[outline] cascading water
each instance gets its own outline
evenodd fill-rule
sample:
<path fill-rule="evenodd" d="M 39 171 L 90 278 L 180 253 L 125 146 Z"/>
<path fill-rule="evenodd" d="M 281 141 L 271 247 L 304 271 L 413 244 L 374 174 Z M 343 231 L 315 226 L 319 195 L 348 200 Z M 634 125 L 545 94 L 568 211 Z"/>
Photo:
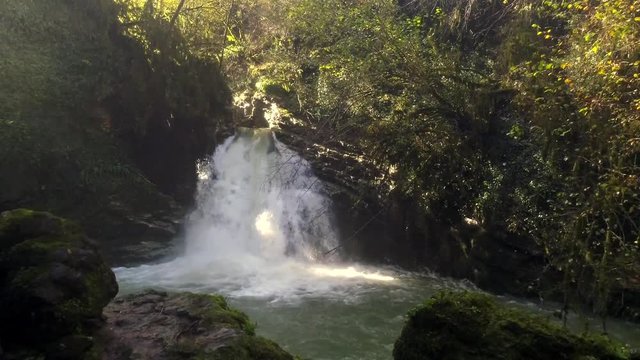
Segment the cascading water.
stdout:
<path fill-rule="evenodd" d="M 128 269 L 115 269 L 119 280 L 127 287 L 143 286 L 147 284 L 166 288 L 191 289 L 195 286 L 233 296 L 258 296 L 290 299 L 300 295 L 329 294 L 357 281 L 392 281 L 392 277 L 354 267 L 340 267 L 327 261 L 325 254 L 338 246 L 338 239 L 331 220 L 331 203 L 323 193 L 323 184 L 313 175 L 308 162 L 276 140 L 270 129 L 254 129 L 240 128 L 236 135 L 226 140 L 208 161 L 199 166 L 200 179 L 195 209 L 187 220 L 185 253 L 171 262 Z"/>
<path fill-rule="evenodd" d="M 216 152 L 212 159 L 201 167 L 200 175 L 201 179 L 197 202 L 197 210 L 190 216 L 187 237 L 186 256 L 198 262 L 219 261 L 228 257 L 251 256 L 279 262 L 284 257 L 297 258 L 301 260 L 315 261 L 326 251 L 337 246 L 337 238 L 330 221 L 330 202 L 322 193 L 321 183 L 312 174 L 307 162 L 275 140 L 269 129 L 240 129 L 235 137 L 228 139 Z"/>
<path fill-rule="evenodd" d="M 439 290 L 468 288 L 467 284 L 430 275 L 404 272 L 391 268 L 380 270 L 356 265 L 346 266 L 335 259 L 328 261 L 324 254 L 338 245 L 338 237 L 332 226 L 330 202 L 323 194 L 322 184 L 312 173 L 308 163 L 276 140 L 269 129 L 240 129 L 237 134 L 220 146 L 210 160 L 200 166 L 200 181 L 197 196 L 197 206 L 187 220 L 185 252 L 173 261 L 154 265 L 114 269 L 123 294 L 150 287 L 167 290 L 218 293 L 228 297 L 231 303 L 249 314 L 258 324 L 258 332 L 278 342 L 287 349 L 306 358 L 321 359 L 390 359 L 395 338 L 399 336 L 406 311 Z M 609 330 L 629 342 L 640 337 L 639 330 L 621 323 L 609 323 Z M 540 311 L 535 305 L 528 305 L 533 311 Z"/>

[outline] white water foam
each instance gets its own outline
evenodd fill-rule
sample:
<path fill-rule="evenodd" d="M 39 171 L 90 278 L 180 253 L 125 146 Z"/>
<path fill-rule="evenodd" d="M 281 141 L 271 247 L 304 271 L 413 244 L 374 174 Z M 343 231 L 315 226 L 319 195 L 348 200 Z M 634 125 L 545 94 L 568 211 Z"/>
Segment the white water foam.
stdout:
<path fill-rule="evenodd" d="M 394 277 L 360 266 L 347 266 L 327 260 L 325 254 L 339 245 L 338 238 L 331 217 L 331 203 L 324 193 L 322 183 L 314 176 L 308 163 L 295 153 L 276 140 L 270 129 L 240 129 L 236 135 L 225 141 L 208 161 L 199 166 L 199 183 L 196 208 L 187 220 L 185 254 L 167 263 L 130 268 L 114 269 L 122 288 L 136 289 L 149 286 L 180 290 L 221 292 L 229 296 L 253 296 L 283 299 L 304 296 L 323 296 L 340 295 L 342 290 L 365 283 L 394 281 Z"/>

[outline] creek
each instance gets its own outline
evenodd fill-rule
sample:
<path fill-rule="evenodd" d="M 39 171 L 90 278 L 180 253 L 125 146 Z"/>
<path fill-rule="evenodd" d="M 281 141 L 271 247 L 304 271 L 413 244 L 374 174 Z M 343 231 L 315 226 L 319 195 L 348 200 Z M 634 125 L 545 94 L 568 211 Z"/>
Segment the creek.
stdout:
<path fill-rule="evenodd" d="M 269 129 L 239 129 L 237 134 L 221 144 L 210 159 L 199 166 L 200 181 L 197 196 L 196 207 L 187 220 L 184 252 L 171 261 L 132 268 L 114 268 L 123 295 L 149 288 L 164 290 L 222 294 L 236 307 L 247 313 L 257 324 L 257 333 L 276 341 L 292 353 L 311 359 L 390 359 L 394 342 L 400 334 L 407 311 L 438 291 L 445 289 L 458 290 L 475 288 L 466 282 L 441 278 L 427 272 L 419 273 L 408 272 L 394 267 L 375 267 L 344 262 L 331 251 L 339 245 L 340 233 L 335 229 L 331 205 L 321 182 L 314 176 L 308 163 L 277 140 Z M 609 321 L 608 330 L 617 338 L 636 347 L 640 347 L 640 327 L 620 321 Z M 516 299 L 502 298 L 506 301 L 552 317 L 553 303 L 547 309 Z M 574 318 L 570 325 L 577 329 L 584 329 L 584 319 Z"/>

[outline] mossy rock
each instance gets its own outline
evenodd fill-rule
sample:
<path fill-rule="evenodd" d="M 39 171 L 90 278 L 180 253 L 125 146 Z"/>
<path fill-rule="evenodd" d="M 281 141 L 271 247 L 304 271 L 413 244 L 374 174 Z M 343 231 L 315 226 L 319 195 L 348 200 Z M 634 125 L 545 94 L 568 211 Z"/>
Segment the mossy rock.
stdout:
<path fill-rule="evenodd" d="M 251 322 L 248 316 L 242 312 L 229 306 L 224 298 L 219 295 L 210 295 L 187 293 L 181 295 L 189 305 L 187 309 L 192 316 L 200 318 L 203 324 L 207 326 L 218 326 L 223 325 L 239 329 L 248 335 L 255 335 L 255 323 Z"/>
<path fill-rule="evenodd" d="M 293 360 L 293 357 L 274 342 L 255 335 L 255 324 L 243 313 L 229 306 L 223 297 L 216 295 L 185 293 L 169 293 L 152 291 L 131 295 L 114 300 L 105 310 L 109 332 L 105 354 L 106 358 L 120 360 L 134 358 L 179 360 L 188 359 L 211 360 Z"/>
<path fill-rule="evenodd" d="M 208 295 L 187 293 L 179 295 L 188 300 L 189 305 L 184 308 L 193 316 L 201 318 L 200 324 L 212 329 L 229 328 L 240 330 L 236 337 L 223 346 L 218 347 L 213 351 L 201 346 L 196 346 L 188 340 L 180 342 L 169 348 L 169 353 L 177 359 L 227 360 L 250 360 L 254 359 L 267 360 L 293 360 L 292 356 L 281 348 L 278 344 L 270 340 L 255 335 L 255 325 L 246 314 L 229 306 L 224 298 L 218 295 Z"/>
<path fill-rule="evenodd" d="M 461 293 L 443 292 L 433 297 L 424 304 L 410 312 L 408 321 L 395 345 L 393 354 L 395 360 L 459 360 L 518 360 L 522 359 L 539 360 L 555 359 L 578 360 L 596 359 L 603 360 L 620 360 L 629 358 L 628 351 L 603 337 L 591 335 L 587 336 L 579 336 L 571 333 L 566 329 L 543 318 L 529 314 L 523 311 L 498 304 L 490 295 L 468 292 Z"/>
<path fill-rule="evenodd" d="M 0 213 L 0 309 L 0 336 L 3 348 L 10 352 L 22 348 L 47 350 L 64 343 L 61 339 L 84 335 L 99 325 L 103 309 L 117 293 L 118 287 L 113 273 L 98 253 L 94 244 L 88 240 L 79 226 L 74 223 L 47 213 L 19 209 Z"/>

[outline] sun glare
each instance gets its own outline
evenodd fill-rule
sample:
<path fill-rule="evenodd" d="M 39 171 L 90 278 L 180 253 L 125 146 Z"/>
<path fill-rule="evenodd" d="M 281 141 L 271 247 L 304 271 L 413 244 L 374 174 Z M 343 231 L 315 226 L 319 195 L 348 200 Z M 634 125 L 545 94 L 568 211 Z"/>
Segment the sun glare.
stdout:
<path fill-rule="evenodd" d="M 315 267 L 311 269 L 312 273 L 319 276 L 333 277 L 338 278 L 359 278 L 369 280 L 385 282 L 393 281 L 396 279 L 390 276 L 384 275 L 377 273 L 370 273 L 356 270 L 354 267 L 340 268 Z"/>
<path fill-rule="evenodd" d="M 264 237 L 271 237 L 275 235 L 274 216 L 269 210 L 265 210 L 256 217 L 255 223 L 255 227 L 259 234 Z"/>

